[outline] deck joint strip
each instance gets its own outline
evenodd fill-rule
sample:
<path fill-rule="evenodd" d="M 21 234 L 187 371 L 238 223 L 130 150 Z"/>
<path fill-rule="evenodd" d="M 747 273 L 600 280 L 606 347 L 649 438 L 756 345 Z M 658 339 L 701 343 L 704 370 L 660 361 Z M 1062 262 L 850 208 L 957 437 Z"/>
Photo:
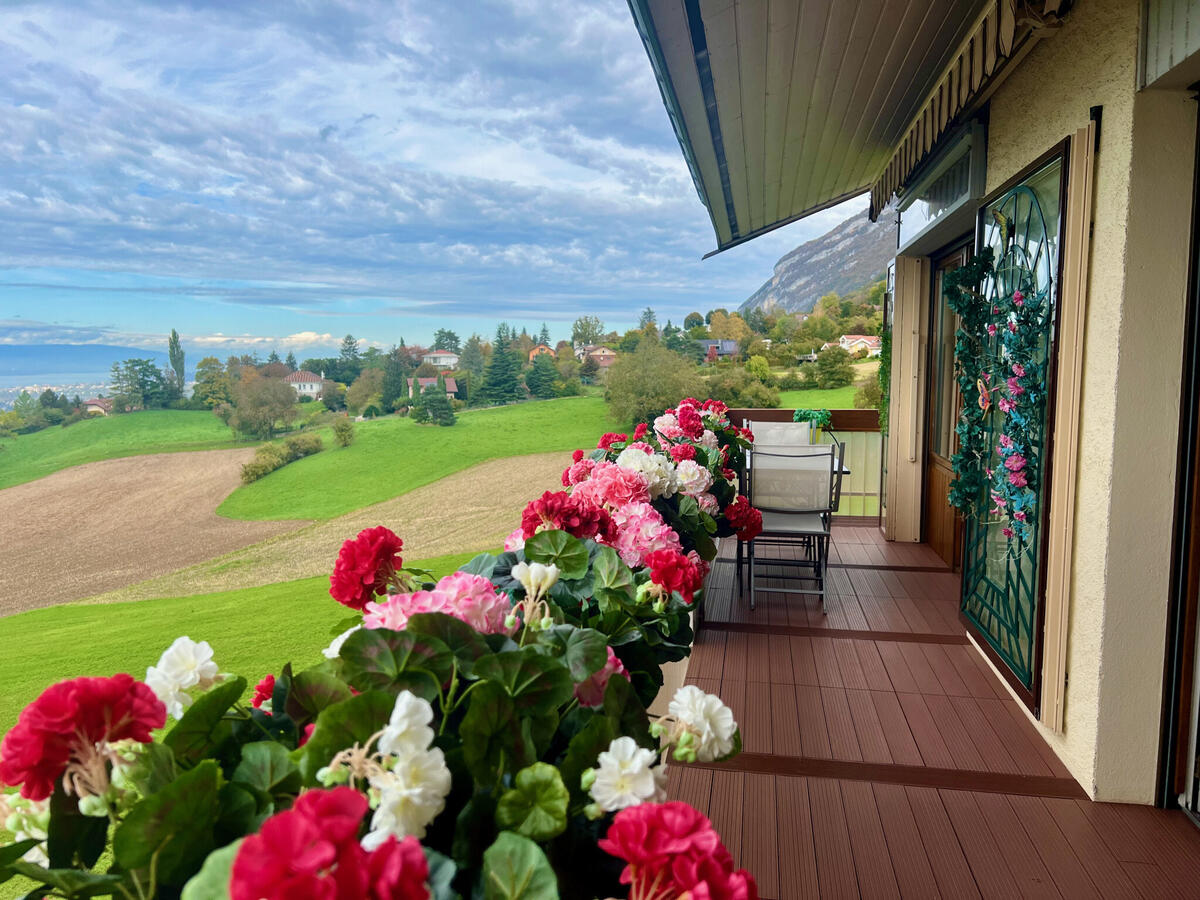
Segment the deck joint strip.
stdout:
<path fill-rule="evenodd" d="M 823 627 L 716 621 L 705 618 L 699 629 L 706 630 L 754 634 L 769 634 L 805 637 L 822 637 L 876 641 L 952 645 L 968 645 L 970 641 L 966 634 L 946 634 L 829 628 Z"/>
<path fill-rule="evenodd" d="M 689 766 L 716 770 L 779 776 L 824 778 L 921 787 L 1064 799 L 1087 799 L 1087 794 L 1074 779 L 1067 777 L 1005 773 L 966 769 L 954 769 L 886 763 L 873 763 L 750 752 L 744 751 L 727 762 L 693 763 Z"/>

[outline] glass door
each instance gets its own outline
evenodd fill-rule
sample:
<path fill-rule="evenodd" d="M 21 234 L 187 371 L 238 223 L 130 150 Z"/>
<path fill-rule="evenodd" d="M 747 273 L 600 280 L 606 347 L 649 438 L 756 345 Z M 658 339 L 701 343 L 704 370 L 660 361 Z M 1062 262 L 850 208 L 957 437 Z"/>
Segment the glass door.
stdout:
<path fill-rule="evenodd" d="M 1036 710 L 1041 660 L 1043 531 L 1048 511 L 1050 429 L 1048 400 L 1052 395 L 1064 163 L 1060 154 L 1044 162 L 980 209 L 979 250 L 991 250 L 993 266 L 980 288 L 980 332 L 959 338 L 956 363 L 966 372 L 979 376 L 975 392 L 982 415 L 973 417 L 972 424 L 980 428 L 978 456 L 967 463 L 981 468 L 973 514 L 965 520 L 962 610 L 970 626 L 1028 704 Z"/>

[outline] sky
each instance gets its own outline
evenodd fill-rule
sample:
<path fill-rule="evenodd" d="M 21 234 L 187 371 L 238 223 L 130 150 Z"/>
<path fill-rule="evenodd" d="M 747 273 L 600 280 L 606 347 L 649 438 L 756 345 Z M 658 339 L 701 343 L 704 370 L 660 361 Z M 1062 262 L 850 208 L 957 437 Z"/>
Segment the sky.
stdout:
<path fill-rule="evenodd" d="M 776 259 L 866 206 L 854 200 L 702 262 L 716 241 L 679 149 L 625 0 L 490 0 L 423 2 L 268 3 L 222 0 L 149 4 L 103 0 L 25 3 L 5 0 L 0 15 L 0 344 L 100 343 L 160 349 L 176 327 L 189 351 L 318 354 L 350 332 L 368 344 L 428 343 L 437 328 L 489 335 L 501 319 L 567 339 L 574 318 L 593 313 L 619 331 L 635 324 L 643 307 L 677 323 L 690 311 L 738 305 L 769 277 Z"/>

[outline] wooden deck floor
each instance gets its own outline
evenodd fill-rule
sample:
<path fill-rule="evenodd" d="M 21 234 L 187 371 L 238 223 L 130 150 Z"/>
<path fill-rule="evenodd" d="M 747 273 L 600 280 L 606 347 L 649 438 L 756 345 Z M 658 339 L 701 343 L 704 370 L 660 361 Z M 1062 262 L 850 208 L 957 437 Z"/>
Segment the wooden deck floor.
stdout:
<path fill-rule="evenodd" d="M 760 592 L 755 611 L 737 594 L 732 560 L 719 559 L 709 580 L 703 626 L 698 635 L 686 680 L 721 695 L 741 724 L 745 752 L 727 764 L 671 768 L 670 791 L 708 814 L 738 861 L 755 873 L 763 898 L 850 897 L 1200 897 L 1200 834 L 1180 812 L 1090 802 L 969 642 L 957 617 L 958 580 L 926 546 L 886 544 L 873 527 L 836 527 L 827 616 L 814 596 Z"/>

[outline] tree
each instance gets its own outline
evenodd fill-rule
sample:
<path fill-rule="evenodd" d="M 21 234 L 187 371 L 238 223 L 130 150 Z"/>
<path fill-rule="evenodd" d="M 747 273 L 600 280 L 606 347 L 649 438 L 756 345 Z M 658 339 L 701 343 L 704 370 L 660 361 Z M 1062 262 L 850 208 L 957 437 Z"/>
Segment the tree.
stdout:
<path fill-rule="evenodd" d="M 592 356 L 587 356 L 580 367 L 579 372 L 579 376 L 582 382 L 586 384 L 593 384 L 600 370 L 598 362 Z"/>
<path fill-rule="evenodd" d="M 585 315 L 576 319 L 572 326 L 572 343 L 577 344 L 587 345 L 599 343 L 604 334 L 604 322 L 595 316 Z"/>
<path fill-rule="evenodd" d="M 279 379 L 262 377 L 256 373 L 252 373 L 234 385 L 234 412 L 229 424 L 236 430 L 249 436 L 268 439 L 274 435 L 278 423 L 288 424 L 296 418 L 295 392 L 289 385 Z"/>
<path fill-rule="evenodd" d="M 161 407 L 167 402 L 167 384 L 163 372 L 149 359 L 135 359 L 126 360 L 120 363 L 114 363 L 110 375 L 114 412 Z"/>
<path fill-rule="evenodd" d="M 539 354 L 530 369 L 526 374 L 526 385 L 533 396 L 542 399 L 552 398 L 557 395 L 556 382 L 559 378 L 559 372 L 553 361 L 553 357 L 548 354 Z"/>
<path fill-rule="evenodd" d="M 437 377 L 441 370 L 431 363 L 426 362 L 422 362 L 416 369 L 414 373 L 414 377 L 425 378 L 430 378 Z"/>
<path fill-rule="evenodd" d="M 451 426 L 455 424 L 456 418 L 447 395 L 443 379 L 439 378 L 437 382 L 427 385 L 421 390 L 420 401 L 421 418 L 416 421 L 431 423 L 440 426 Z"/>
<path fill-rule="evenodd" d="M 684 318 L 684 328 L 689 330 L 696 327 L 705 325 L 705 318 L 699 312 L 691 312 Z"/>
<path fill-rule="evenodd" d="M 636 329 L 628 330 L 618 343 L 617 348 L 621 353 L 626 354 L 634 352 L 643 340 L 645 333 Z"/>
<path fill-rule="evenodd" d="M 502 321 L 498 324 L 493 343 L 493 350 L 507 350 L 515 337 L 515 332 L 507 323 Z"/>
<path fill-rule="evenodd" d="M 728 311 L 724 308 L 717 308 L 719 309 L 709 311 L 705 317 L 705 324 L 711 325 L 714 316 L 719 313 L 723 316 L 728 317 Z"/>
<path fill-rule="evenodd" d="M 696 366 L 656 341 L 644 340 L 635 352 L 620 356 L 608 371 L 606 398 L 609 402 L 611 417 L 622 424 L 631 424 L 643 421 L 678 402 L 680 398 L 705 394 L 704 383 Z"/>
<path fill-rule="evenodd" d="M 460 353 L 461 348 L 459 336 L 453 331 L 446 329 L 438 329 L 435 333 L 432 349 L 448 351 L 456 353 Z"/>
<path fill-rule="evenodd" d="M 709 335 L 714 339 L 729 339 L 740 341 L 751 334 L 751 330 L 739 314 L 735 313 L 728 315 L 722 310 L 716 310 L 711 313 L 709 325 Z"/>
<path fill-rule="evenodd" d="M 770 384 L 772 380 L 769 363 L 765 357 L 758 355 L 753 355 L 746 361 L 745 368 L 747 372 L 765 384 Z"/>
<path fill-rule="evenodd" d="M 342 384 L 327 379 L 322 382 L 321 395 L 321 402 L 331 411 L 337 412 L 346 409 L 345 401 L 346 389 Z"/>
<path fill-rule="evenodd" d="M 267 359 L 267 364 L 278 364 L 282 362 L 282 361 L 278 354 L 276 349 L 272 349 L 272 350 Z"/>
<path fill-rule="evenodd" d="M 539 343 L 547 346 L 551 346 L 551 336 L 547 324 L 543 321 L 538 338 Z"/>
<path fill-rule="evenodd" d="M 173 328 L 170 334 L 168 344 L 168 355 L 171 368 L 174 374 L 174 386 L 178 395 L 182 396 L 185 385 L 185 354 L 177 331 Z"/>
<path fill-rule="evenodd" d="M 461 353 L 459 363 L 460 368 L 477 376 L 482 375 L 485 367 L 485 362 L 482 350 L 482 342 L 478 334 L 472 334 L 465 344 Z"/>
<path fill-rule="evenodd" d="M 518 377 L 520 364 L 515 355 L 510 351 L 495 347 L 484 373 L 484 384 L 476 395 L 480 400 L 493 404 L 502 404 L 524 399 L 524 394 Z"/>
<path fill-rule="evenodd" d="M 37 400 L 26 390 L 23 390 L 14 401 L 14 410 L 23 422 L 29 420 L 37 410 L 38 406 Z"/>
<path fill-rule="evenodd" d="M 770 324 L 765 314 L 761 308 L 756 307 L 749 310 L 743 318 L 750 330 L 758 334 L 767 334 L 770 329 Z"/>
<path fill-rule="evenodd" d="M 358 342 L 352 335 L 347 334 L 343 340 L 340 348 L 338 362 L 337 379 L 345 383 L 350 383 L 361 374 L 362 366 L 361 355 L 359 351 Z"/>
<path fill-rule="evenodd" d="M 657 329 L 656 321 L 656 315 L 653 309 L 648 306 L 641 313 L 639 321 L 639 329 L 645 331 L 651 328 Z"/>
<path fill-rule="evenodd" d="M 209 355 L 200 360 L 196 368 L 196 380 L 192 395 L 211 409 L 222 403 L 232 402 L 232 385 L 224 367 L 218 358 Z"/>
<path fill-rule="evenodd" d="M 383 374 L 380 392 L 380 399 L 383 407 L 386 411 L 391 412 L 406 404 L 408 396 L 407 377 L 409 370 L 407 358 L 396 352 L 394 347 L 393 352 L 389 353 L 384 363 Z"/>
<path fill-rule="evenodd" d="M 854 372 L 851 363 L 851 356 L 846 350 L 840 347 L 835 346 L 818 352 L 816 364 L 816 372 L 819 385 L 821 389 L 825 389 L 849 385 L 853 382 Z"/>
<path fill-rule="evenodd" d="M 384 371 L 380 369 L 365 369 L 347 390 L 345 398 L 346 404 L 350 411 L 360 415 L 370 404 L 382 405 L 381 395 L 384 377 Z"/>
<path fill-rule="evenodd" d="M 292 373 L 298 370 L 297 360 L 293 352 L 289 351 L 285 360 L 285 364 Z"/>

